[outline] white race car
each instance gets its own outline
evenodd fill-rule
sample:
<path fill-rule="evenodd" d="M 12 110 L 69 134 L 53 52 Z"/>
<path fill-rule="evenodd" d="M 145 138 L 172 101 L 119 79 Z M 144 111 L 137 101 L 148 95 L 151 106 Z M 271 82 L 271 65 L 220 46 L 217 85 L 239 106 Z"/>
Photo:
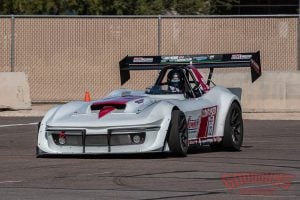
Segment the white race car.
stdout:
<path fill-rule="evenodd" d="M 120 63 L 121 84 L 124 84 L 130 77 L 130 70 L 161 70 L 155 84 L 144 91 L 121 89 L 112 92 L 104 98 L 90 102 L 78 101 L 72 102 L 52 108 L 44 117 L 39 126 L 37 148 L 37 156 L 49 155 L 100 154 L 143 153 L 152 152 L 170 152 L 179 156 L 186 156 L 189 147 L 196 145 L 209 145 L 214 148 L 225 148 L 233 150 L 240 150 L 243 140 L 243 128 L 242 111 L 240 101 L 240 89 L 229 89 L 221 86 L 211 85 L 212 72 L 214 68 L 242 67 L 251 67 L 252 83 L 261 75 L 260 54 L 256 53 L 216 54 L 173 56 L 145 56 L 125 57 Z M 197 68 L 209 68 L 210 72 L 206 82 Z"/>

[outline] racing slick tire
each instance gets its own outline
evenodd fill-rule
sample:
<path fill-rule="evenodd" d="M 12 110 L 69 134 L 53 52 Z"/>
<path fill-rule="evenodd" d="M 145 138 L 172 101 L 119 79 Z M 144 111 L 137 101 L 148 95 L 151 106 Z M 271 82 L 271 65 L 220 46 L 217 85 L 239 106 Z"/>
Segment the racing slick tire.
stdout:
<path fill-rule="evenodd" d="M 172 114 L 169 131 L 168 142 L 169 147 L 171 152 L 177 156 L 185 157 L 187 155 L 188 147 L 188 133 L 187 124 L 185 116 L 183 112 L 179 110 L 173 110 Z"/>
<path fill-rule="evenodd" d="M 225 124 L 223 141 L 222 142 L 224 148 L 229 150 L 238 151 L 239 151 L 242 145 L 243 141 L 243 125 L 242 112 L 240 107 L 237 102 L 233 102 L 231 105 L 226 117 Z"/>

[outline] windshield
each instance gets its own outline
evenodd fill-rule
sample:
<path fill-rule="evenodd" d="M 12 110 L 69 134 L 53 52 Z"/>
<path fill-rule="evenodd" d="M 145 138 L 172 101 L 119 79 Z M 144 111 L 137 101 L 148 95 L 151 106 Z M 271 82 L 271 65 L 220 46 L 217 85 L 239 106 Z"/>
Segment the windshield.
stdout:
<path fill-rule="evenodd" d="M 151 87 L 146 89 L 146 94 L 155 94 L 159 95 L 164 94 L 182 94 L 182 91 L 173 91 L 168 88 L 168 85 L 155 85 Z"/>

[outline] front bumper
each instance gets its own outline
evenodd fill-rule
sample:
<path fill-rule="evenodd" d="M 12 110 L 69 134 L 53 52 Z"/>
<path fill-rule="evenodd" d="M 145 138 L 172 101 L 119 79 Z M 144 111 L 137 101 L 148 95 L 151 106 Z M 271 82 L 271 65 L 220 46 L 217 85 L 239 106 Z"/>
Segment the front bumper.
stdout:
<path fill-rule="evenodd" d="M 158 126 L 153 126 L 151 127 L 117 128 L 101 130 L 102 129 L 79 129 L 57 128 L 45 129 L 43 141 L 38 141 L 37 154 L 59 154 L 63 155 L 76 154 L 108 154 L 131 153 L 157 152 L 168 151 L 165 138 L 167 131 Z M 39 140 L 41 140 L 40 136 Z"/>

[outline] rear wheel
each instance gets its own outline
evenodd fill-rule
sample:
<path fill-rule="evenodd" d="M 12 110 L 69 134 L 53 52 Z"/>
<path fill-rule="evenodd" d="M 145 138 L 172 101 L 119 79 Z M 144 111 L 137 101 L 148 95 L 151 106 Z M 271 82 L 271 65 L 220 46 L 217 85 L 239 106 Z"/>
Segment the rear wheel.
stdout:
<path fill-rule="evenodd" d="M 241 108 L 235 101 L 231 106 L 226 117 L 225 124 L 223 142 L 223 147 L 231 150 L 238 151 L 239 151 L 242 145 L 243 141 L 243 124 Z"/>
<path fill-rule="evenodd" d="M 178 156 L 185 156 L 187 155 L 188 147 L 188 133 L 187 124 L 185 116 L 183 112 L 179 110 L 175 110 L 172 112 L 172 116 L 170 124 L 168 142 L 169 147 L 171 151 L 171 152 Z"/>

